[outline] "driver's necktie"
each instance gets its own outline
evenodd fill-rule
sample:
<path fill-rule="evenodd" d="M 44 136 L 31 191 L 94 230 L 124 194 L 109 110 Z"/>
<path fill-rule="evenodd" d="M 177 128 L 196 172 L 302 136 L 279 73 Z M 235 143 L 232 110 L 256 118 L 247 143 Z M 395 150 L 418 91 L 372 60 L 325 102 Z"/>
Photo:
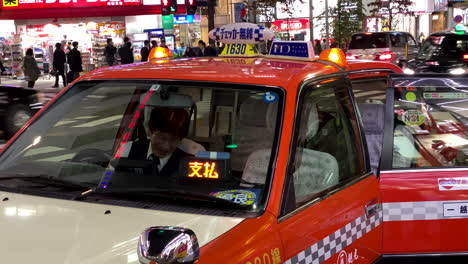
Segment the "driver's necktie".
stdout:
<path fill-rule="evenodd" d="M 159 175 L 159 170 L 158 166 L 160 165 L 160 158 L 153 154 L 149 157 L 151 157 L 152 163 L 152 167 L 153 173 L 155 173 L 158 177 Z"/>

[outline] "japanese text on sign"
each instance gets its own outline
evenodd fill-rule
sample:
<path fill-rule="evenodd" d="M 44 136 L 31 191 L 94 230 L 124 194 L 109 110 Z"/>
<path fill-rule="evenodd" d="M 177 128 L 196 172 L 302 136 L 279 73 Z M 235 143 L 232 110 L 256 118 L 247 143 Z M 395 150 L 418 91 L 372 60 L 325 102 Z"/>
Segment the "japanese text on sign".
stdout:
<path fill-rule="evenodd" d="M 449 202 L 451 203 L 444 203 L 443 206 L 444 213 L 444 217 L 464 217 L 464 218 L 468 217 L 468 203 L 464 202 L 453 202 L 455 203 Z"/>
<path fill-rule="evenodd" d="M 209 37 L 216 41 L 220 41 L 227 44 L 253 44 L 258 43 L 265 40 L 271 40 L 274 36 L 274 32 L 262 26 L 254 24 L 248 23 L 240 23 L 236 24 L 231 24 L 222 26 L 214 29 L 209 32 Z"/>
<path fill-rule="evenodd" d="M 214 162 L 203 162 L 205 163 L 195 161 L 193 162 L 189 162 L 189 173 L 187 176 L 190 178 L 200 178 L 217 179 L 219 178 L 219 174 L 216 170 L 216 163 Z"/>

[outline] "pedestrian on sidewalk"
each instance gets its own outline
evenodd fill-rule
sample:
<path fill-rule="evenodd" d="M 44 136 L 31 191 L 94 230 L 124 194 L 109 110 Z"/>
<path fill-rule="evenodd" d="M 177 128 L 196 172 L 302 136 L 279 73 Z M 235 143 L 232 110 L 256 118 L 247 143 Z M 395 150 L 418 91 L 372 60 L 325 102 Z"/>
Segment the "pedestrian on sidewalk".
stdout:
<path fill-rule="evenodd" d="M 65 69 L 66 57 L 64 52 L 60 43 L 56 43 L 55 46 L 55 50 L 53 54 L 53 69 L 56 71 L 55 76 L 55 85 L 51 87 L 56 88 L 60 87 L 59 86 L 59 76 L 63 77 L 62 78 L 64 87 L 66 86 Z"/>
<path fill-rule="evenodd" d="M 140 51 L 141 57 L 141 62 L 145 62 L 149 60 L 148 59 L 150 51 L 150 44 L 149 40 L 145 40 L 144 42 L 144 46 L 142 47 Z"/>
<path fill-rule="evenodd" d="M 217 56 L 216 52 L 214 48 L 206 44 L 203 40 L 199 40 L 198 43 L 199 48 L 201 52 L 201 55 L 199 56 Z"/>
<path fill-rule="evenodd" d="M 161 47 L 169 49 L 166 43 L 166 40 L 164 39 L 162 39 L 160 43 L 160 47 Z"/>
<path fill-rule="evenodd" d="M 150 51 L 150 53 L 152 49 L 158 47 L 158 44 L 156 40 L 152 40 L 151 42 L 151 46 Z"/>
<path fill-rule="evenodd" d="M 68 63 L 70 68 L 70 72 L 67 75 L 68 83 L 72 82 L 80 76 L 80 72 L 84 71 L 83 70 L 82 65 L 82 60 L 80 51 L 78 49 L 78 44 L 80 44 L 76 41 L 72 43 L 73 47 L 73 49 L 69 52 L 68 57 Z"/>
<path fill-rule="evenodd" d="M 114 45 L 112 38 L 108 38 L 107 40 L 107 44 L 105 48 L 104 54 L 106 61 L 109 66 L 113 66 L 115 62 L 115 54 L 117 53 L 117 49 Z"/>
<path fill-rule="evenodd" d="M 124 47 L 119 48 L 119 50 L 118 51 L 121 58 L 121 64 L 129 64 L 134 62 L 133 50 L 134 49 L 130 47 L 133 45 L 129 42 L 125 42 L 123 46 Z"/>
<path fill-rule="evenodd" d="M 23 59 L 22 65 L 22 69 L 24 72 L 24 76 L 26 81 L 28 81 L 28 88 L 33 88 L 36 81 L 39 78 L 40 72 L 39 68 L 35 59 L 33 49 L 29 48 L 26 52 L 26 56 Z"/>

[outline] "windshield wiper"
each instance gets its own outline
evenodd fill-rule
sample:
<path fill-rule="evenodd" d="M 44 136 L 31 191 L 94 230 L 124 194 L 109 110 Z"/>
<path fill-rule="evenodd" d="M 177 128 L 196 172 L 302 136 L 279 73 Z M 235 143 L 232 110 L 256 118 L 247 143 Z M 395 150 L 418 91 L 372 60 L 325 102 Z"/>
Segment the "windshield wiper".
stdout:
<path fill-rule="evenodd" d="M 161 197 L 178 199 L 194 201 L 201 201 L 210 202 L 236 209 L 241 209 L 243 210 L 251 208 L 249 205 L 244 205 L 237 203 L 224 199 L 209 195 L 200 193 L 192 192 L 176 189 L 169 189 L 147 188 L 138 188 L 136 189 L 91 189 L 75 197 L 74 200 L 80 200 L 85 199 L 88 195 L 98 194 L 122 196 L 135 195 L 140 196 Z"/>
<path fill-rule="evenodd" d="M 36 175 L 16 174 L 13 175 L 4 176 L 4 177 L 0 176 L 0 181 L 6 180 L 10 180 L 15 179 L 29 182 L 34 183 L 43 184 L 45 188 L 46 187 L 48 186 L 63 187 L 83 190 L 86 189 L 90 189 L 90 186 L 80 184 L 62 180 L 58 179 L 58 178 L 40 174 Z"/>

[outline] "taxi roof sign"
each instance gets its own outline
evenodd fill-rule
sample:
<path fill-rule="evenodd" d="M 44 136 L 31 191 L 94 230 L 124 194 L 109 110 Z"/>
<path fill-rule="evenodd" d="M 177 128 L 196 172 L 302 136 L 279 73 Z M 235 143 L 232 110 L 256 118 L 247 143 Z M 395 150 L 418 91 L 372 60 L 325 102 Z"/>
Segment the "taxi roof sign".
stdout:
<path fill-rule="evenodd" d="M 214 40 L 222 42 L 228 44 L 254 44 L 258 43 L 262 41 L 271 40 L 274 38 L 274 32 L 271 30 L 259 25 L 251 23 L 235 23 L 233 24 L 228 24 L 214 29 L 209 32 L 209 37 Z"/>
<path fill-rule="evenodd" d="M 310 61 L 314 60 L 315 58 L 314 50 L 311 41 L 274 41 L 270 49 L 269 55 L 275 57 L 283 58 L 288 59 L 292 59 Z"/>

